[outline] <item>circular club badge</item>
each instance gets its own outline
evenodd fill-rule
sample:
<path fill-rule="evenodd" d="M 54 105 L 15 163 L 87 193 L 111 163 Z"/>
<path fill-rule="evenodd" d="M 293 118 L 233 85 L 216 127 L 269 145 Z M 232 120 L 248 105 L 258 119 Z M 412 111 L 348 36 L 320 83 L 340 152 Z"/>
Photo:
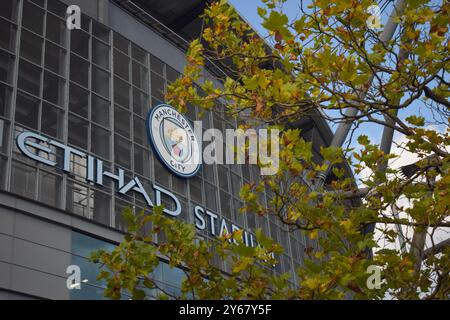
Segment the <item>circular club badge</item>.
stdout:
<path fill-rule="evenodd" d="M 171 171 L 175 174 L 181 177 L 188 178 L 194 176 L 200 168 L 201 163 L 200 144 L 189 121 L 180 113 L 168 104 L 162 104 L 153 108 L 149 113 L 147 119 L 147 131 L 150 143 L 154 151 L 162 163 Z"/>

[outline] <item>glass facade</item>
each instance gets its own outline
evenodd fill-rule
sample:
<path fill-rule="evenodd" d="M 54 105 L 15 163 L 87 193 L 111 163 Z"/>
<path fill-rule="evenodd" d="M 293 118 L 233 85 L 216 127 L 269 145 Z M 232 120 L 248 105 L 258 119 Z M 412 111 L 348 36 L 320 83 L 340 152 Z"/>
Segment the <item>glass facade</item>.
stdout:
<path fill-rule="evenodd" d="M 0 189 L 61 209 L 119 230 L 126 230 L 120 215 L 124 207 L 132 207 L 136 210 L 149 209 L 139 193 L 119 194 L 109 180 L 101 187 L 86 182 L 87 161 L 73 155 L 70 160 L 71 174 L 63 174 L 61 170 L 62 155 L 60 150 L 55 148 L 53 158 L 58 163 L 57 167 L 46 166 L 24 156 L 14 143 L 15 136 L 24 131 L 33 131 L 90 154 L 103 161 L 105 170 L 116 173 L 118 168 L 124 169 L 126 178 L 137 176 L 148 191 L 153 183 L 172 191 L 181 202 L 183 211 L 179 218 L 194 224 L 193 208 L 197 203 L 243 228 L 252 229 L 261 228 L 275 240 L 284 246 L 286 253 L 281 258 L 282 263 L 276 268 L 276 272 L 292 272 L 301 261 L 306 246 L 311 245 L 301 232 L 287 233 L 276 218 L 240 214 L 239 190 L 243 184 L 260 179 L 257 167 L 244 165 L 204 165 L 196 177 L 187 180 L 178 178 L 167 171 L 151 151 L 145 131 L 145 118 L 151 107 L 163 102 L 167 84 L 176 79 L 179 74 L 176 70 L 134 43 L 87 16 L 82 16 L 82 29 L 70 31 L 65 27 L 65 5 L 55 0 L 1 0 L 0 13 Z M 222 130 L 236 127 L 235 119 L 225 116 L 219 104 L 214 112 L 208 112 L 200 118 L 198 107 L 190 106 L 187 116 L 191 121 L 202 120 L 204 130 L 213 127 Z M 199 236 L 208 240 L 209 236 L 206 232 L 199 232 Z M 216 261 L 222 268 L 228 268 L 224 262 Z M 264 202 L 271 198 L 268 194 L 261 197 Z"/>

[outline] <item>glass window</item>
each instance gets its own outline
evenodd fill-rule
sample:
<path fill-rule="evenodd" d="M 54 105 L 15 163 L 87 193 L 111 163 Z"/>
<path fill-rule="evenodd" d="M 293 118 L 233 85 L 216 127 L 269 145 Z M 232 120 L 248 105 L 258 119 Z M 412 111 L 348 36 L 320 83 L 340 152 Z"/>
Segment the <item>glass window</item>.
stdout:
<path fill-rule="evenodd" d="M 109 98 L 109 73 L 106 72 L 96 67 L 92 67 L 92 90 L 106 98 Z"/>
<path fill-rule="evenodd" d="M 2 119 L 0 119 L 0 152 L 2 153 L 6 153 L 7 151 L 7 145 L 9 138 L 8 134 L 9 124 L 8 122 Z M 3 169 L 4 168 L 0 168 L 2 171 Z M 0 183 L 1 185 L 1 180 Z"/>
<path fill-rule="evenodd" d="M 141 64 L 146 65 L 147 65 L 146 60 L 147 55 L 145 51 L 139 47 L 133 44 L 132 45 L 132 58 L 140 62 Z"/>
<path fill-rule="evenodd" d="M 14 56 L 6 52 L 2 51 L 0 51 L 0 81 L 6 82 L 8 83 L 12 83 L 13 65 L 14 60 Z M 25 71 L 23 66 L 21 65 L 22 69 L 18 71 L 20 77 L 20 71 L 24 72 Z"/>
<path fill-rule="evenodd" d="M 39 176 L 38 200 L 45 203 L 51 206 L 58 207 L 60 206 L 60 194 L 62 182 L 62 178 L 59 176 L 45 172 L 46 171 L 40 171 Z"/>
<path fill-rule="evenodd" d="M 43 8 L 44 8 L 45 4 L 45 0 L 26 0 L 32 2 L 38 5 Z"/>
<path fill-rule="evenodd" d="M 130 85 L 127 83 L 121 80 L 117 77 L 114 77 L 114 102 L 118 104 L 127 108 L 129 108 L 130 104 Z"/>
<path fill-rule="evenodd" d="M 65 80 L 64 79 L 53 74 L 47 71 L 45 71 L 44 75 L 44 79 L 43 98 L 48 101 L 58 105 L 63 105 L 64 99 Z"/>
<path fill-rule="evenodd" d="M 134 141 L 142 145 L 145 145 L 147 140 L 147 136 L 145 124 L 145 120 L 137 116 L 134 116 L 133 132 L 134 136 Z"/>
<path fill-rule="evenodd" d="M 66 24 L 65 20 L 62 20 L 52 15 L 47 15 L 46 36 L 47 39 L 64 47 L 65 47 L 66 43 Z"/>
<path fill-rule="evenodd" d="M 2 2 L 0 12 L 0 16 L 1 16 L 8 19 L 12 21 L 16 21 L 17 19 L 17 0 L 2 0 Z"/>
<path fill-rule="evenodd" d="M 104 26 L 96 21 L 94 19 L 92 22 L 92 32 L 94 36 L 108 43 L 109 43 L 109 29 Z"/>
<path fill-rule="evenodd" d="M 20 51 L 20 56 L 23 57 L 40 65 L 41 63 L 42 51 L 43 39 L 26 30 L 22 30 L 21 36 Z"/>
<path fill-rule="evenodd" d="M 139 63 L 133 61 L 132 67 L 133 77 L 133 84 L 141 89 L 145 91 L 147 91 L 148 82 L 147 79 L 147 69 L 139 64 Z"/>
<path fill-rule="evenodd" d="M 159 75 L 163 75 L 164 69 L 164 63 L 153 55 L 150 55 L 150 64 L 151 70 L 159 74 Z"/>
<path fill-rule="evenodd" d="M 219 165 L 217 166 L 218 170 L 218 178 L 220 187 L 224 189 L 225 191 L 229 191 L 228 176 L 227 168 L 221 165 Z"/>
<path fill-rule="evenodd" d="M 96 64 L 106 69 L 109 69 L 109 46 L 95 39 L 93 39 L 92 44 L 92 61 Z"/>
<path fill-rule="evenodd" d="M 16 102 L 15 121 L 30 128 L 37 129 L 38 125 L 39 107 L 39 100 L 28 95 L 24 94 L 18 92 Z"/>
<path fill-rule="evenodd" d="M 110 153 L 110 132 L 98 126 L 94 125 L 92 125 L 91 132 L 91 151 L 96 154 L 106 159 L 110 159 L 109 151 Z"/>
<path fill-rule="evenodd" d="M 148 95 L 147 95 L 138 89 L 133 87 L 133 111 L 138 114 L 142 116 L 146 116 L 147 111 L 149 110 L 149 103 L 150 103 Z"/>
<path fill-rule="evenodd" d="M 114 62 L 114 73 L 124 79 L 124 80 L 129 81 L 129 58 L 125 55 L 116 50 L 114 50 L 114 54 L 113 58 Z"/>
<path fill-rule="evenodd" d="M 5 157 L 1 157 L 0 155 L 0 189 L 2 190 L 6 190 L 6 178 L 7 170 L 6 172 L 7 162 L 7 158 Z"/>
<path fill-rule="evenodd" d="M 124 220 L 122 216 L 123 216 L 123 210 L 126 208 L 131 208 L 133 205 L 130 203 L 119 199 L 115 199 L 115 211 L 114 226 L 115 228 L 120 230 L 125 231 L 127 230 L 125 221 Z"/>
<path fill-rule="evenodd" d="M 199 177 L 195 177 L 189 180 L 190 188 L 191 199 L 194 201 L 201 203 L 203 203 L 202 196 L 202 181 Z"/>
<path fill-rule="evenodd" d="M 62 18 L 65 18 L 66 16 L 67 5 L 64 4 L 64 3 L 57 1 L 47 1 L 47 10 L 57 15 Z"/>
<path fill-rule="evenodd" d="M 203 168 L 203 173 L 204 179 L 205 179 L 209 182 L 213 183 L 215 182 L 214 171 L 214 165 L 210 164 L 205 164 L 201 167 Z"/>
<path fill-rule="evenodd" d="M 113 41 L 114 43 L 114 48 L 116 48 L 127 54 L 128 54 L 128 50 L 129 40 L 128 40 L 119 34 L 118 33 L 114 33 Z"/>
<path fill-rule="evenodd" d="M 216 187 L 210 184 L 205 182 L 204 184 L 206 199 L 206 206 L 213 211 L 217 212 L 217 204 Z"/>
<path fill-rule="evenodd" d="M 80 58 L 72 54 L 71 53 L 70 62 L 70 79 L 75 82 L 87 88 L 88 88 L 89 63 L 83 59 Z"/>
<path fill-rule="evenodd" d="M 64 111 L 61 109 L 44 102 L 42 106 L 41 129 L 43 133 L 58 139 L 63 139 L 64 117 Z"/>
<path fill-rule="evenodd" d="M 94 190 L 91 195 L 90 201 L 90 205 L 93 211 L 91 212 L 93 220 L 105 225 L 111 225 L 110 219 L 111 205 L 111 196 L 97 190 Z"/>
<path fill-rule="evenodd" d="M 89 93 L 88 91 L 72 83 L 70 84 L 69 93 L 69 109 L 70 111 L 78 114 L 86 118 L 88 117 L 88 111 Z"/>
<path fill-rule="evenodd" d="M 121 137 L 117 135 L 115 135 L 115 163 L 123 167 L 130 168 L 131 168 L 131 144 L 128 140 Z"/>
<path fill-rule="evenodd" d="M 233 173 L 231 175 L 232 188 L 232 192 L 234 196 L 238 197 L 241 189 L 241 180 L 239 176 Z"/>
<path fill-rule="evenodd" d="M 161 165 L 160 161 L 156 160 L 157 161 L 153 161 L 154 167 L 154 174 L 156 182 L 160 185 L 167 187 L 169 187 L 170 179 L 170 174 L 167 170 L 166 168 Z"/>
<path fill-rule="evenodd" d="M 164 95 L 165 91 L 164 84 L 164 79 L 156 74 L 152 72 L 151 75 L 151 88 L 152 96 L 153 96 L 159 100 L 164 101 Z"/>
<path fill-rule="evenodd" d="M 4 20 L 0 20 L 0 30 L 3 30 L 0 34 L 0 47 L 7 50 L 11 51 L 15 51 L 15 45 L 16 27 L 11 23 Z"/>
<path fill-rule="evenodd" d="M 83 216 L 88 216 L 88 189 L 83 185 L 74 182 L 70 180 L 67 181 L 66 205 L 66 210 L 73 213 Z"/>
<path fill-rule="evenodd" d="M 23 5 L 23 9 L 22 26 L 23 26 L 32 31 L 38 34 L 42 35 L 43 30 L 44 10 L 26 1 Z"/>
<path fill-rule="evenodd" d="M 24 196 L 28 198 L 34 199 L 35 195 L 36 170 L 36 168 L 14 161 L 13 161 L 12 165 L 11 180 L 11 192 Z"/>
<path fill-rule="evenodd" d="M 108 242 L 98 239 L 92 237 L 78 232 L 73 231 L 72 234 L 71 251 L 72 253 L 86 258 L 89 257 L 91 252 L 95 250 L 98 250 L 102 249 L 110 251 L 114 250 L 114 245 Z"/>
<path fill-rule="evenodd" d="M 171 67 L 170 66 L 166 66 L 166 77 L 169 82 L 174 82 L 181 74 L 177 71 Z"/>
<path fill-rule="evenodd" d="M 45 67 L 52 71 L 61 75 L 65 74 L 64 73 L 65 61 L 65 50 L 58 46 L 53 44 L 48 41 L 46 42 L 45 55 Z"/>
<path fill-rule="evenodd" d="M 9 115 L 11 103 L 11 96 L 12 88 L 3 84 L 0 84 L 0 116 L 6 117 L 10 116 Z"/>
<path fill-rule="evenodd" d="M 221 211 L 222 215 L 231 219 L 232 215 L 231 200 L 231 198 L 229 194 L 221 190 L 220 193 Z"/>
<path fill-rule="evenodd" d="M 68 136 L 69 134 L 68 141 L 69 143 L 82 148 L 86 150 L 87 149 L 88 129 L 88 122 L 76 116 L 69 114 L 68 131 Z"/>
<path fill-rule="evenodd" d="M 141 147 L 135 144 L 134 149 L 134 171 L 139 174 L 146 177 L 151 178 L 150 173 L 151 175 L 151 168 L 150 151 Z"/>
<path fill-rule="evenodd" d="M 71 51 L 72 51 L 85 58 L 86 59 L 88 59 L 89 39 L 89 34 L 88 34 L 83 31 L 78 29 L 75 29 L 71 31 Z"/>
<path fill-rule="evenodd" d="M 114 113 L 114 128 L 115 132 L 129 138 L 130 136 L 130 112 L 127 111 L 122 108 L 115 106 Z"/>
<path fill-rule="evenodd" d="M 92 95 L 91 116 L 91 120 L 99 124 L 108 128 L 110 127 L 109 117 L 110 113 L 109 111 L 110 107 L 110 102 L 94 94 Z"/>

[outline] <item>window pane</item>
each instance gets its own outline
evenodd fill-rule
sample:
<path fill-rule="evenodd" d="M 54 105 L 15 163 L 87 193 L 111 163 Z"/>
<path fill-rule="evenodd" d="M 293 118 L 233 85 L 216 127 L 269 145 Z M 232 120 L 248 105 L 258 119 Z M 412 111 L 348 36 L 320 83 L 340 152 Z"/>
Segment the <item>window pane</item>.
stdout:
<path fill-rule="evenodd" d="M 131 142 L 117 135 L 115 135 L 115 162 L 120 166 L 128 168 L 131 168 L 131 156 L 130 158 L 131 150 Z"/>
<path fill-rule="evenodd" d="M 64 79 L 57 76 L 51 73 L 46 71 L 44 75 L 44 79 L 43 98 L 48 101 L 58 105 L 63 105 L 64 95 L 65 83 Z"/>
<path fill-rule="evenodd" d="M 94 125 L 92 125 L 91 138 L 91 151 L 96 154 L 106 159 L 110 159 L 109 151 L 110 149 L 110 132 L 98 126 Z"/>
<path fill-rule="evenodd" d="M 0 84 L 0 116 L 9 117 L 10 111 L 11 99 L 11 95 L 12 89 L 6 85 Z"/>
<path fill-rule="evenodd" d="M 64 73 L 65 59 L 65 50 L 55 45 L 54 45 L 47 41 L 46 43 L 45 54 L 45 67 L 52 71 L 61 75 L 65 74 Z"/>
<path fill-rule="evenodd" d="M 114 58 L 113 56 L 114 62 L 114 73 L 122 78 L 127 81 L 129 81 L 129 58 L 125 55 L 116 50 L 114 50 Z"/>
<path fill-rule="evenodd" d="M 106 72 L 96 67 L 92 67 L 92 90 L 97 93 L 107 98 L 109 98 L 109 73 Z"/>
<path fill-rule="evenodd" d="M 231 199 L 230 195 L 224 192 L 225 191 L 220 191 L 221 210 L 222 215 L 226 217 L 231 219 L 232 215 L 231 208 Z"/>
<path fill-rule="evenodd" d="M 66 16 L 67 5 L 64 4 L 58 1 L 47 1 L 47 10 L 57 15 L 62 18 L 65 18 Z"/>
<path fill-rule="evenodd" d="M 218 175 L 219 183 L 220 187 L 227 191 L 229 190 L 228 179 L 227 171 L 226 167 L 222 166 L 223 165 L 219 165 L 217 166 L 218 170 Z"/>
<path fill-rule="evenodd" d="M 10 51 L 15 51 L 15 41 L 16 29 L 14 25 L 10 23 L 3 20 L 0 20 L 0 30 L 3 30 L 0 34 L 0 47 Z"/>
<path fill-rule="evenodd" d="M 93 39 L 92 44 L 92 61 L 96 64 L 105 68 L 105 69 L 109 69 L 109 47 L 101 42 L 95 39 Z"/>
<path fill-rule="evenodd" d="M 91 195 L 90 202 L 90 206 L 92 209 L 92 218 L 93 220 L 108 226 L 112 223 L 110 222 L 111 206 L 111 196 L 100 191 L 94 190 Z"/>
<path fill-rule="evenodd" d="M 134 116 L 133 131 L 134 137 L 134 141 L 142 145 L 145 145 L 147 141 L 147 137 L 145 123 L 144 119 L 140 118 L 141 117 Z"/>
<path fill-rule="evenodd" d="M 150 64 L 151 70 L 161 75 L 163 75 L 164 65 L 164 63 L 160 60 L 154 56 L 152 55 L 150 55 Z"/>
<path fill-rule="evenodd" d="M 70 66 L 70 79 L 75 82 L 82 85 L 87 88 L 88 86 L 88 82 L 89 64 L 88 62 L 72 54 L 71 53 Z"/>
<path fill-rule="evenodd" d="M 0 152 L 2 153 L 6 153 L 7 151 L 7 145 L 9 138 L 8 134 L 9 130 L 9 123 L 6 121 L 2 119 L 0 119 Z M 0 168 L 1 171 L 4 168 Z M 1 185 L 1 180 L 0 183 Z"/>
<path fill-rule="evenodd" d="M 199 177 L 195 177 L 189 180 L 190 187 L 190 191 L 191 197 L 193 201 L 201 203 L 203 202 L 202 197 L 202 181 Z"/>
<path fill-rule="evenodd" d="M 80 184 L 75 183 L 69 180 L 68 181 L 66 199 L 66 210 L 73 213 L 83 216 L 88 216 L 88 196 L 87 187 Z"/>
<path fill-rule="evenodd" d="M 174 82 L 181 74 L 171 67 L 170 66 L 166 66 L 166 77 L 169 82 Z"/>
<path fill-rule="evenodd" d="M 46 38 L 64 47 L 66 46 L 66 25 L 65 21 L 62 20 L 57 18 L 52 15 L 47 15 Z"/>
<path fill-rule="evenodd" d="M 13 161 L 12 167 L 11 178 L 11 192 L 24 196 L 28 198 L 34 199 L 35 191 L 36 173 L 36 169 L 18 162 Z"/>
<path fill-rule="evenodd" d="M 145 51 L 139 47 L 133 44 L 132 45 L 132 57 L 136 60 L 143 64 L 143 65 L 147 65 L 146 61 L 146 57 L 147 55 Z"/>
<path fill-rule="evenodd" d="M 141 89 L 145 91 L 147 91 L 148 82 L 147 79 L 147 69 L 135 62 L 133 62 L 133 84 Z"/>
<path fill-rule="evenodd" d="M 114 102 L 119 104 L 129 109 L 130 103 L 130 85 L 116 77 L 114 79 Z"/>
<path fill-rule="evenodd" d="M 114 44 L 114 48 L 116 48 L 122 51 L 127 54 L 128 54 L 128 48 L 129 42 L 128 40 L 117 33 L 114 33 L 114 37 L 113 40 Z"/>
<path fill-rule="evenodd" d="M 47 103 L 44 102 L 42 108 L 41 127 L 41 131 L 46 134 L 50 136 L 54 137 L 58 139 L 62 139 L 63 137 L 64 111 Z"/>
<path fill-rule="evenodd" d="M 68 131 L 69 135 L 68 139 L 69 143 L 87 150 L 88 125 L 88 122 L 80 118 L 73 115 L 69 115 L 69 122 Z"/>
<path fill-rule="evenodd" d="M 134 168 L 135 172 L 146 177 L 150 178 L 151 170 L 150 155 L 150 151 L 136 145 L 134 147 Z"/>
<path fill-rule="evenodd" d="M 41 171 L 39 175 L 39 186 L 38 193 L 39 191 L 38 200 L 47 204 L 51 206 L 58 207 L 60 206 L 60 195 L 62 182 L 62 178 L 56 175 L 51 174 L 43 171 Z"/>
<path fill-rule="evenodd" d="M 20 56 L 23 57 L 40 65 L 41 63 L 42 50 L 43 40 L 41 37 L 37 36 L 30 32 L 22 29 L 20 48 Z"/>
<path fill-rule="evenodd" d="M 204 183 L 206 199 L 206 206 L 213 211 L 217 212 L 217 205 L 216 190 L 215 186 L 212 185 L 208 183 Z"/>
<path fill-rule="evenodd" d="M 108 43 L 109 43 L 109 29 L 97 22 L 93 20 L 92 23 L 92 31 L 93 35 L 102 40 Z"/>
<path fill-rule="evenodd" d="M 71 31 L 71 51 L 72 51 L 87 59 L 88 59 L 89 39 L 89 35 L 83 31 L 78 29 L 75 29 Z"/>
<path fill-rule="evenodd" d="M 109 128 L 110 127 L 109 118 L 109 114 L 110 102 L 97 96 L 93 93 L 92 98 L 91 113 L 91 117 L 92 121 Z"/>
<path fill-rule="evenodd" d="M 157 161 L 153 161 L 154 165 L 154 173 L 156 182 L 161 185 L 167 187 L 169 187 L 170 180 L 170 175 L 166 168 L 161 165 L 160 161 L 156 160 Z"/>
<path fill-rule="evenodd" d="M 28 2 L 24 2 L 23 6 L 23 10 L 22 25 L 28 29 L 38 34 L 42 35 L 43 28 L 44 10 Z"/>
<path fill-rule="evenodd" d="M 129 138 L 130 136 L 130 113 L 127 111 L 117 106 L 115 106 L 114 113 L 114 128 L 115 132 L 120 134 Z"/>
<path fill-rule="evenodd" d="M 78 114 L 86 118 L 88 117 L 88 111 L 89 93 L 88 91 L 76 85 L 71 83 L 70 85 L 69 94 L 69 110 Z"/>
<path fill-rule="evenodd" d="M 10 20 L 15 21 L 17 20 L 17 0 L 2 0 L 2 3 L 0 7 L 0 16 L 4 17 Z"/>
<path fill-rule="evenodd" d="M 149 109 L 149 105 L 150 101 L 149 100 L 148 95 L 135 88 L 133 88 L 133 108 L 134 112 L 142 116 L 146 116 L 146 114 Z"/>
<path fill-rule="evenodd" d="M 14 58 L 12 55 L 3 51 L 0 51 L 0 81 L 6 82 L 8 83 L 12 83 L 13 66 Z"/>
<path fill-rule="evenodd" d="M 156 74 L 152 72 L 151 75 L 151 86 L 152 96 L 162 101 L 164 100 L 164 91 L 165 93 L 164 86 L 164 79 Z"/>
<path fill-rule="evenodd" d="M 24 125 L 37 130 L 38 125 L 39 105 L 39 100 L 30 96 L 21 93 L 17 93 L 15 120 L 16 122 Z"/>

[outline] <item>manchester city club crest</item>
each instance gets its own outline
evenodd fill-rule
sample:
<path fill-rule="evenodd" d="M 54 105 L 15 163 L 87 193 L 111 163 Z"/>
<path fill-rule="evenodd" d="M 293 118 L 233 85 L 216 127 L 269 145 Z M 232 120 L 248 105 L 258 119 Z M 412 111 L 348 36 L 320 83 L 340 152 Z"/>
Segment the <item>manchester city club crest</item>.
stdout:
<path fill-rule="evenodd" d="M 200 147 L 199 142 L 190 123 L 184 116 L 171 106 L 166 104 L 162 104 L 153 108 L 149 113 L 147 120 L 147 131 L 150 143 L 154 151 L 157 155 L 159 159 L 167 168 L 178 176 L 187 178 L 195 175 L 200 168 L 201 160 Z"/>

